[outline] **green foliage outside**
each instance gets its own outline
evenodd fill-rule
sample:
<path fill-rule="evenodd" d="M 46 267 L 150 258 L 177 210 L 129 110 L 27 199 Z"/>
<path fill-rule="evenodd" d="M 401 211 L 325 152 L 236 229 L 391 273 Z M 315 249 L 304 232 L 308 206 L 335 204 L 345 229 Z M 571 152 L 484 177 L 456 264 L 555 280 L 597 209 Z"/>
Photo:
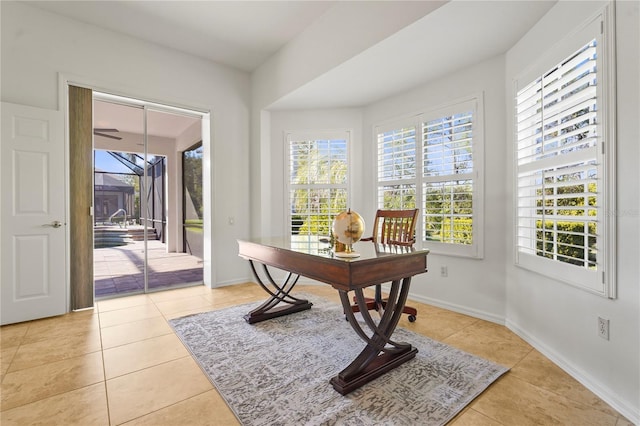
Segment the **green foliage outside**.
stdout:
<path fill-rule="evenodd" d="M 425 239 L 429 241 L 435 241 L 447 243 L 466 244 L 471 244 L 473 240 L 472 201 L 472 186 L 468 184 L 444 184 L 431 186 L 427 190 L 423 209 L 425 220 Z M 414 185 L 396 185 L 383 188 L 383 209 L 410 209 L 416 206 Z"/>
<path fill-rule="evenodd" d="M 461 183 L 448 183 L 432 185 L 427 188 L 425 199 L 425 210 L 426 214 L 425 229 L 425 240 L 447 243 L 470 245 L 473 241 L 473 201 L 473 186 L 465 181 Z"/>
<path fill-rule="evenodd" d="M 127 212 L 130 218 L 141 218 L 140 195 L 140 177 L 135 174 L 127 174 L 125 175 L 121 175 L 120 179 L 126 183 L 134 188 L 134 212 Z"/>
<path fill-rule="evenodd" d="M 594 268 L 596 263 L 596 222 L 585 222 L 551 221 L 544 221 L 544 230 L 542 220 L 536 221 L 537 253 L 540 256 L 583 267 Z M 585 258 L 585 247 L 589 247 L 586 259 Z M 585 245 L 585 237 L 588 241 Z"/>
<path fill-rule="evenodd" d="M 583 267 L 595 268 L 597 255 L 596 242 L 597 225 L 595 220 L 597 213 L 596 207 L 597 201 L 596 197 L 597 187 L 596 183 L 588 183 L 587 207 L 585 205 L 584 184 L 557 186 L 555 190 L 551 187 L 545 189 L 548 199 L 541 196 L 543 190 L 538 190 L 537 215 L 550 215 L 587 218 L 592 217 L 593 221 L 536 220 L 536 247 L 538 255 Z"/>
<path fill-rule="evenodd" d="M 185 151 L 183 157 L 183 183 L 192 204 L 199 219 L 203 219 L 203 192 L 202 187 L 203 183 L 202 170 L 202 153 L 199 149 L 197 150 Z"/>
<path fill-rule="evenodd" d="M 292 185 L 307 185 L 305 189 L 294 189 L 292 196 L 291 234 L 320 235 L 329 235 L 334 216 L 347 209 L 347 194 L 346 189 L 328 187 L 345 183 L 347 178 L 347 162 L 339 158 L 332 158 L 330 150 L 320 148 L 316 142 L 303 141 L 295 142 L 296 146 L 291 150 L 297 153 L 298 160 L 292 172 L 293 177 Z"/>
<path fill-rule="evenodd" d="M 431 239 L 438 241 L 469 245 L 473 243 L 473 220 L 470 218 L 466 218 L 454 217 L 453 219 L 447 218 L 440 223 L 440 232 L 431 238 L 427 237 L 427 240 Z"/>
<path fill-rule="evenodd" d="M 411 209 L 416 208 L 415 189 L 412 185 L 402 185 L 404 186 L 385 187 L 383 194 L 383 204 L 382 208 L 391 210 L 404 209 Z"/>
<path fill-rule="evenodd" d="M 187 230 L 192 232 L 202 234 L 203 232 L 203 220 L 201 219 L 188 219 L 187 221 L 186 219 L 184 225 Z"/>

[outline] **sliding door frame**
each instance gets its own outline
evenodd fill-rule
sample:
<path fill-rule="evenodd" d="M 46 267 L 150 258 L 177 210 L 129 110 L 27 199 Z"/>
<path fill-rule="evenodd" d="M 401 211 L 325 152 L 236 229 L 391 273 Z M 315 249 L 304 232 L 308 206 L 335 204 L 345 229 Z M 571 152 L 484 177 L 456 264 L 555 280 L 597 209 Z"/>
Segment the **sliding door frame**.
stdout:
<path fill-rule="evenodd" d="M 125 90 L 109 89 L 107 85 L 76 76 L 65 75 L 60 73 L 58 77 L 59 95 L 59 110 L 64 111 L 65 127 L 65 140 L 66 188 L 69 195 L 72 186 L 82 185 L 74 174 L 72 185 L 71 166 L 71 149 L 70 137 L 72 116 L 69 111 L 76 106 L 71 106 L 72 100 L 69 95 L 69 90 L 71 86 L 91 90 L 91 102 L 93 102 L 93 91 L 108 94 L 125 99 L 139 101 L 145 108 L 149 108 L 155 111 L 190 113 L 201 118 L 202 128 L 201 132 L 204 156 L 212 157 L 211 124 L 211 109 L 200 106 L 186 105 L 168 100 L 151 101 L 152 97 L 139 95 Z M 90 242 L 89 246 L 93 249 L 93 229 L 85 238 L 81 249 L 80 244 L 71 240 L 71 234 L 67 230 L 67 248 L 66 252 L 67 285 L 71 298 L 70 311 L 94 308 L 95 304 L 95 297 L 92 266 L 91 269 L 91 279 L 70 279 L 71 264 L 78 260 L 71 256 L 81 257 L 85 263 L 93 260 L 92 250 L 87 255 L 86 242 Z M 211 161 L 206 162 L 209 168 L 203 171 L 203 197 L 204 207 L 209 216 L 209 220 L 205 220 L 204 229 L 205 235 L 211 235 L 211 224 L 213 197 L 213 173 L 210 167 Z M 205 247 L 204 254 L 204 268 L 203 280 L 206 287 L 213 288 L 212 276 L 213 262 L 212 250 Z M 66 199 L 67 217 L 71 218 L 73 207 L 70 200 Z M 93 124 L 91 119 L 91 140 L 90 147 L 91 159 L 88 163 L 92 169 L 93 144 L 92 129 Z M 93 226 L 93 196 L 91 196 L 91 205 L 88 217 L 89 221 Z M 145 110 L 144 139 L 146 155 L 147 143 L 146 114 Z M 82 300 L 75 303 L 74 294 L 82 295 Z M 93 187 L 93 173 L 91 173 L 88 186 Z M 145 231 L 145 264 L 147 263 L 146 236 Z M 145 267 L 145 293 L 147 290 L 147 273 Z M 209 237 L 209 244 L 214 239 Z"/>
<path fill-rule="evenodd" d="M 69 85 L 68 90 L 69 103 L 68 116 L 68 170 L 69 177 L 73 171 L 73 179 L 69 179 L 69 215 L 69 225 L 68 258 L 70 287 L 70 310 L 79 310 L 94 307 L 93 237 L 93 165 L 93 127 L 92 123 L 93 107 L 93 93 L 90 89 Z"/>

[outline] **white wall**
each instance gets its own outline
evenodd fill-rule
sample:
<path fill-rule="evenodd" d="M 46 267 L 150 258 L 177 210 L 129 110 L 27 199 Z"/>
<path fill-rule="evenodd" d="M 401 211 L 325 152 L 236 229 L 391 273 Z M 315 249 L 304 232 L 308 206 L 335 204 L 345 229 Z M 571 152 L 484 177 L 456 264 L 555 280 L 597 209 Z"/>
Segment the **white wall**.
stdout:
<path fill-rule="evenodd" d="M 508 249 L 506 261 L 507 325 L 612 405 L 632 421 L 640 422 L 640 313 L 639 273 L 640 255 L 639 153 L 640 81 L 639 54 L 639 2 L 617 1 L 617 43 L 617 210 L 607 214 L 615 214 L 618 220 L 617 275 L 618 298 L 613 300 L 600 297 L 514 266 L 513 251 Z M 559 2 L 506 56 L 506 104 L 510 107 L 514 95 L 513 79 L 528 67 L 530 60 L 544 53 L 546 44 L 560 39 L 596 13 L 603 4 L 596 2 Z M 508 196 L 504 207 L 507 217 L 504 244 L 509 247 L 513 245 L 512 190 L 512 165 L 510 160 L 505 173 Z M 602 340 L 596 333 L 598 315 L 610 319 L 610 341 Z M 507 142 L 508 158 L 512 158 L 512 123 L 507 119 Z"/>
<path fill-rule="evenodd" d="M 249 222 L 249 198 L 248 161 L 250 82 L 248 74 L 179 52 L 62 17 L 30 6 L 23 2 L 3 2 L 1 8 L 1 96 L 3 101 L 51 109 L 62 108 L 64 97 L 60 83 L 60 74 L 75 82 L 123 95 L 211 112 L 210 130 L 212 145 L 205 153 L 205 166 L 212 171 L 204 176 L 209 190 L 205 197 L 213 202 L 213 211 L 205 220 L 205 228 L 211 230 L 205 236 L 205 253 L 211 260 L 205 262 L 205 276 L 213 285 L 228 284 L 246 279 L 246 264 L 237 255 L 236 238 L 248 236 Z M 234 225 L 228 225 L 228 217 L 234 217 Z"/>
<path fill-rule="evenodd" d="M 467 68 L 443 78 L 415 88 L 411 91 L 371 105 L 365 109 L 363 134 L 363 155 L 364 167 L 363 181 L 370 184 L 363 188 L 366 198 L 364 211 L 374 212 L 377 207 L 375 189 L 371 183 L 376 181 L 375 170 L 376 150 L 373 130 L 375 125 L 388 120 L 409 115 L 416 112 L 425 112 L 447 105 L 456 100 L 480 94 L 484 96 L 484 124 L 485 164 L 480 168 L 484 170 L 485 191 L 484 244 L 484 260 L 430 254 L 428 261 L 429 273 L 414 277 L 409 297 L 500 323 L 504 323 L 505 296 L 503 267 L 506 254 L 503 238 L 505 217 L 503 207 L 505 200 L 504 173 L 505 155 L 504 59 L 502 55 Z M 448 277 L 442 278 L 439 272 L 441 266 L 448 266 Z"/>

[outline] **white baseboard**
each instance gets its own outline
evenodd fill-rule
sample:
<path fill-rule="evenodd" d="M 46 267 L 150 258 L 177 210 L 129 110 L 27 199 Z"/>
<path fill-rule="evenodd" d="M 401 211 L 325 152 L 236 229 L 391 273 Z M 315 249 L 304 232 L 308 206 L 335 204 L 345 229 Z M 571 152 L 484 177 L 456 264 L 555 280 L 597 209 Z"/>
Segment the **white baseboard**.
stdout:
<path fill-rule="evenodd" d="M 516 324 L 507 320 L 506 327 L 524 340 L 572 377 L 608 404 L 626 418 L 636 425 L 640 425 L 640 412 L 630 406 L 619 398 L 613 390 L 601 384 L 586 372 L 576 368 L 569 362 L 551 348 L 540 342 Z"/>
<path fill-rule="evenodd" d="M 225 287 L 227 286 L 241 284 L 251 283 L 255 283 L 255 278 L 240 278 L 236 279 L 230 280 L 216 282 L 213 288 Z M 257 283 L 256 286 L 258 285 Z"/>
<path fill-rule="evenodd" d="M 471 316 L 475 318 L 481 319 L 496 323 L 500 325 L 504 325 L 505 321 L 503 317 L 487 312 L 469 308 L 461 305 L 452 304 L 447 302 L 414 294 L 410 292 L 408 296 L 408 299 L 445 309 L 459 313 Z M 316 281 L 302 278 L 299 284 L 308 285 L 327 285 Z M 382 288 L 384 292 L 389 292 L 389 286 L 382 284 Z"/>
<path fill-rule="evenodd" d="M 465 306 L 454 304 L 431 298 L 414 294 L 410 292 L 408 296 L 408 299 L 445 309 L 455 312 L 471 316 L 475 318 L 486 320 L 500 325 L 504 325 L 505 321 L 504 317 L 488 312 L 470 308 Z M 384 291 L 388 292 L 389 288 L 384 285 L 382 287 Z"/>

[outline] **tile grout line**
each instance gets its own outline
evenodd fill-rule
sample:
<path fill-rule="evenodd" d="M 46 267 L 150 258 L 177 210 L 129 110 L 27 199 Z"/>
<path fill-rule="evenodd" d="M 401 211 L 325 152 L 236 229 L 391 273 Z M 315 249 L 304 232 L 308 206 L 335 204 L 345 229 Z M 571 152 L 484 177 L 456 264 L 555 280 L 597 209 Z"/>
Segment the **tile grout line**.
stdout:
<path fill-rule="evenodd" d="M 20 349 L 23 345 L 24 339 L 28 332 L 32 324 L 32 320 L 31 322 L 30 320 L 23 335 L 21 336 L 18 344 L 15 351 L 12 356 L 6 371 L 2 376 L 2 380 L 0 381 L 0 385 L 4 384 L 4 382 L 8 374 L 12 373 L 11 368 Z M 0 410 L 0 411 L 4 411 L 1 408 L 0 406 Z"/>
<path fill-rule="evenodd" d="M 106 376 L 106 370 L 104 352 L 104 346 L 103 341 L 101 320 L 99 302 L 96 302 L 96 307 L 98 318 L 98 324 L 100 336 L 100 342 L 102 363 L 103 383 L 105 393 L 107 417 L 108 424 L 111 425 L 111 413 L 109 401 L 109 395 Z"/>

